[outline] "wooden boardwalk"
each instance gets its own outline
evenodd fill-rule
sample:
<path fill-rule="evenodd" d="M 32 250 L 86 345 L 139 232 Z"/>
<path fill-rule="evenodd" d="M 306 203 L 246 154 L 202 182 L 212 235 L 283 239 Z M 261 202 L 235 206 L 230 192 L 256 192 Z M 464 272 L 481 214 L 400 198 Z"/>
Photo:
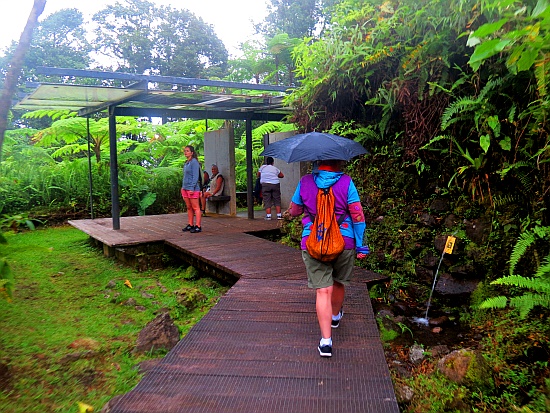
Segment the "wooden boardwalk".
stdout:
<path fill-rule="evenodd" d="M 351 286 L 346 290 L 345 315 L 338 329 L 333 330 L 333 358 L 321 358 L 316 348 L 320 337 L 315 312 L 315 293 L 308 288 L 300 251 L 254 236 L 254 232 L 272 231 L 277 228 L 277 221 L 252 220 L 223 216 L 209 216 L 203 220 L 203 232 L 198 234 L 182 233 L 186 217 L 182 214 L 169 215 L 121 218 L 121 230 L 112 230 L 110 219 L 72 221 L 72 225 L 109 247 L 114 248 L 150 243 L 164 242 L 166 246 L 238 279 L 234 286 L 219 301 L 141 381 L 132 391 L 112 401 L 110 413 L 174 413 L 178 412 L 225 413 L 309 413 L 358 413 L 399 412 L 391 380 L 366 286 L 367 280 L 376 278 L 376 274 L 356 268 Z"/>

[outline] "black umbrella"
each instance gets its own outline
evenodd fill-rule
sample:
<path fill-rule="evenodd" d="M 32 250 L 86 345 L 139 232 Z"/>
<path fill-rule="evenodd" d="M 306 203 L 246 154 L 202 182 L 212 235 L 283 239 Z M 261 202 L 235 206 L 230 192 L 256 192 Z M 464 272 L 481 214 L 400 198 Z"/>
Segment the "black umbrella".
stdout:
<path fill-rule="evenodd" d="M 328 133 L 312 132 L 302 134 L 298 134 L 288 138 L 269 144 L 260 155 L 263 156 L 271 156 L 286 161 L 287 163 L 303 161 L 336 160 L 342 160 L 347 161 L 356 156 L 368 153 L 362 145 L 350 139 Z"/>

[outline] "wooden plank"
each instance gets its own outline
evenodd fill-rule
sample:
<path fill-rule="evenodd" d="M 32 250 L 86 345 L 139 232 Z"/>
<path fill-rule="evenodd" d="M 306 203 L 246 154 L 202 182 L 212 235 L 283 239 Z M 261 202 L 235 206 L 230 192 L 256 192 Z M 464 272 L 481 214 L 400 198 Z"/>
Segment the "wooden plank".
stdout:
<path fill-rule="evenodd" d="M 248 412 L 311 413 L 399 413 L 398 407 L 368 293 L 367 282 L 384 280 L 382 276 L 356 267 L 351 285 L 346 288 L 344 316 L 339 328 L 333 331 L 333 358 L 321 359 L 316 348 L 320 335 L 315 309 L 315 291 L 307 287 L 307 278 L 301 251 L 248 234 L 277 229 L 277 221 L 250 220 L 219 216 L 204 218 L 202 232 L 198 234 L 182 233 L 181 228 L 188 218 L 183 214 L 121 218 L 121 230 L 111 230 L 111 220 L 87 220 L 70 223 L 106 245 L 120 247 L 159 242 L 206 265 L 235 276 L 240 279 L 218 302 L 140 382 L 133 390 L 114 401 L 110 407 L 110 413 L 170 413 L 174 412 L 227 413 Z"/>

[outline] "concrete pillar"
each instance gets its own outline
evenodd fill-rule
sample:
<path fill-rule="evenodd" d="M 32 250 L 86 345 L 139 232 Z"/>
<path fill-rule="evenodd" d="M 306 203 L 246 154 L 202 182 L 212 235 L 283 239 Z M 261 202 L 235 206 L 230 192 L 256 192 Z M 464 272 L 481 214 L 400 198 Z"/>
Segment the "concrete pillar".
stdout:
<path fill-rule="evenodd" d="M 234 133 L 231 122 L 226 122 L 225 127 L 216 131 L 206 132 L 204 138 L 204 162 L 203 169 L 207 171 L 211 176 L 211 165 L 216 164 L 224 178 L 224 189 L 223 194 L 231 197 L 230 201 L 219 204 L 218 213 L 235 216 L 237 212 L 236 203 L 235 154 Z M 206 212 L 215 212 L 217 207 L 207 200 L 206 207 Z"/>

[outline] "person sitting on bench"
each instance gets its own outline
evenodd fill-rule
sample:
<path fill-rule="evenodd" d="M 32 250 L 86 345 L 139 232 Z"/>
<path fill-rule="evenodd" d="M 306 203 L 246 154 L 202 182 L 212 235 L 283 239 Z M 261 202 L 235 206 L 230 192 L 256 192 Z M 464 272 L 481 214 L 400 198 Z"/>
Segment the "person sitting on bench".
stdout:
<path fill-rule="evenodd" d="M 209 185 L 206 191 L 202 195 L 201 204 L 205 209 L 206 205 L 206 199 L 212 196 L 218 196 L 222 195 L 224 187 L 224 179 L 219 170 L 217 165 L 213 164 L 211 170 L 212 172 Z M 205 213 L 205 210 L 201 211 Z"/>

